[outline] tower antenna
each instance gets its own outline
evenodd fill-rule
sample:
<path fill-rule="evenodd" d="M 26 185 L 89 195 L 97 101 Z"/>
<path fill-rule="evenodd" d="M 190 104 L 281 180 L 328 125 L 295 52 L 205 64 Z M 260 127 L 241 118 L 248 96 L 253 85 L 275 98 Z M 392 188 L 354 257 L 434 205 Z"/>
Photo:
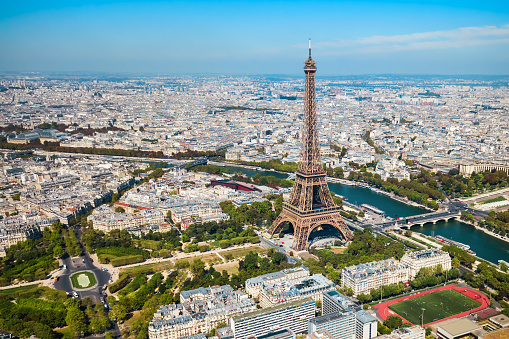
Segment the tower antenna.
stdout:
<path fill-rule="evenodd" d="M 311 58 L 311 38 L 309 38 L 309 58 Z"/>

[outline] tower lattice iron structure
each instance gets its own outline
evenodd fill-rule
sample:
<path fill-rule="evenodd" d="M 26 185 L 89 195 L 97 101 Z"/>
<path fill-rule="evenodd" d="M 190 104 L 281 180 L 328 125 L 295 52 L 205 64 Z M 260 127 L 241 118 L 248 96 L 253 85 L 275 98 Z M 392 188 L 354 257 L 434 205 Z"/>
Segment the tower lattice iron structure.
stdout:
<path fill-rule="evenodd" d="M 306 250 L 309 236 L 313 230 L 322 225 L 330 225 L 337 229 L 347 241 L 353 238 L 352 233 L 344 222 L 340 214 L 340 208 L 334 204 L 326 180 L 326 174 L 321 163 L 317 124 L 315 78 L 316 66 L 311 56 L 311 44 L 309 44 L 309 58 L 304 62 L 305 82 L 305 91 L 303 125 L 301 136 L 302 146 L 299 165 L 296 174 L 295 183 L 289 200 L 283 204 L 282 211 L 268 231 L 271 236 L 281 231 L 285 223 L 292 223 L 294 230 L 294 240 L 291 248 L 297 251 Z"/>

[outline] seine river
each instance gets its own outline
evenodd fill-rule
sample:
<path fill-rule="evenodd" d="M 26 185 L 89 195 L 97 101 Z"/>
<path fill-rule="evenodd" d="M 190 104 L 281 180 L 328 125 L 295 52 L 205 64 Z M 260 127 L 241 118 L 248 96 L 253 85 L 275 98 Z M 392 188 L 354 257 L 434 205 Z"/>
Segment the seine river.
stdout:
<path fill-rule="evenodd" d="M 411 230 L 429 235 L 440 235 L 459 242 L 470 245 L 470 247 L 479 257 L 497 264 L 500 259 L 509 262 L 509 243 L 493 237 L 466 224 L 451 219 L 449 222 L 439 222 L 435 225 L 431 224 L 427 224 L 422 227 L 418 226 L 414 226 Z M 363 188 L 334 183 L 329 183 L 329 189 L 333 192 L 346 198 L 348 202 L 358 205 L 365 203 L 376 207 L 381 210 L 385 211 L 386 215 L 395 218 L 427 213 L 426 209 L 423 209 L 396 201 L 385 195 Z M 278 178 L 288 178 L 287 174 L 269 171 L 258 171 L 254 169 L 230 166 L 226 166 L 232 174 L 235 172 L 241 172 L 249 176 L 253 176 L 257 173 L 264 175 L 273 175 Z"/>

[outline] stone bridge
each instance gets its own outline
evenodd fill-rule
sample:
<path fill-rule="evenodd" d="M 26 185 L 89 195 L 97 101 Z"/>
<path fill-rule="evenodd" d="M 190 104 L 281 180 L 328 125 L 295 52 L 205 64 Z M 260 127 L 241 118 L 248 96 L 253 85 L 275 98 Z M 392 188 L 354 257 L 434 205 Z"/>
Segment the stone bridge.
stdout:
<path fill-rule="evenodd" d="M 398 220 L 392 220 L 387 222 L 371 225 L 374 228 L 381 228 L 383 229 L 400 227 L 399 228 L 409 229 L 414 226 L 423 226 L 427 223 L 431 223 L 435 224 L 440 221 L 444 221 L 446 222 L 452 219 L 458 219 L 461 217 L 461 213 L 458 211 L 449 211 L 445 212 L 437 212 L 414 216 L 401 218 Z"/>

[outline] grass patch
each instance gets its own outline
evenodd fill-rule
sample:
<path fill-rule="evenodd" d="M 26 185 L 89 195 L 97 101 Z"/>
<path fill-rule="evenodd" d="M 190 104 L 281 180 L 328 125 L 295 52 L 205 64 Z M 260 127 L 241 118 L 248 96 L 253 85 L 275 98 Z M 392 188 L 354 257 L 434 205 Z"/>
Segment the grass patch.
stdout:
<path fill-rule="evenodd" d="M 255 252 L 259 254 L 266 254 L 266 249 L 260 246 L 252 246 L 254 247 L 242 248 L 235 249 L 219 252 L 223 256 L 223 258 L 226 253 L 231 253 L 234 258 L 242 258 L 246 255 L 251 251 Z"/>
<path fill-rule="evenodd" d="M 238 263 L 236 262 L 232 262 L 228 263 L 218 264 L 213 266 L 216 271 L 221 272 L 224 270 L 226 270 L 230 275 L 233 274 L 238 274 Z"/>
<path fill-rule="evenodd" d="M 332 248 L 331 251 L 336 254 L 343 254 L 346 250 L 348 248 Z"/>
<path fill-rule="evenodd" d="M 421 324 L 422 307 L 424 311 L 423 323 L 426 324 L 479 307 L 480 303 L 452 289 L 448 289 L 446 290 L 438 291 L 419 297 L 403 301 L 389 306 L 390 309 L 409 321 L 414 324 Z"/>
<path fill-rule="evenodd" d="M 499 196 L 497 197 L 485 200 L 480 202 L 480 204 L 486 204 L 496 202 L 504 201 L 508 200 L 506 198 L 502 196 Z"/>
<path fill-rule="evenodd" d="M 94 274 L 91 272 L 83 271 L 85 272 L 79 272 L 74 274 L 70 277 L 73 288 L 78 289 L 83 289 L 91 287 L 97 284 L 97 282 Z"/>
<path fill-rule="evenodd" d="M 11 294 L 20 291 L 24 291 L 39 287 L 38 286 L 38 284 L 31 284 L 33 285 L 29 285 L 17 287 L 6 289 L 0 290 L 0 294 Z"/>
<path fill-rule="evenodd" d="M 151 274 L 153 273 L 162 271 L 167 270 L 173 267 L 173 263 L 169 260 L 168 260 L 157 263 L 148 264 L 122 269 L 120 273 L 126 273 L 131 276 L 135 276 L 138 274 Z"/>

